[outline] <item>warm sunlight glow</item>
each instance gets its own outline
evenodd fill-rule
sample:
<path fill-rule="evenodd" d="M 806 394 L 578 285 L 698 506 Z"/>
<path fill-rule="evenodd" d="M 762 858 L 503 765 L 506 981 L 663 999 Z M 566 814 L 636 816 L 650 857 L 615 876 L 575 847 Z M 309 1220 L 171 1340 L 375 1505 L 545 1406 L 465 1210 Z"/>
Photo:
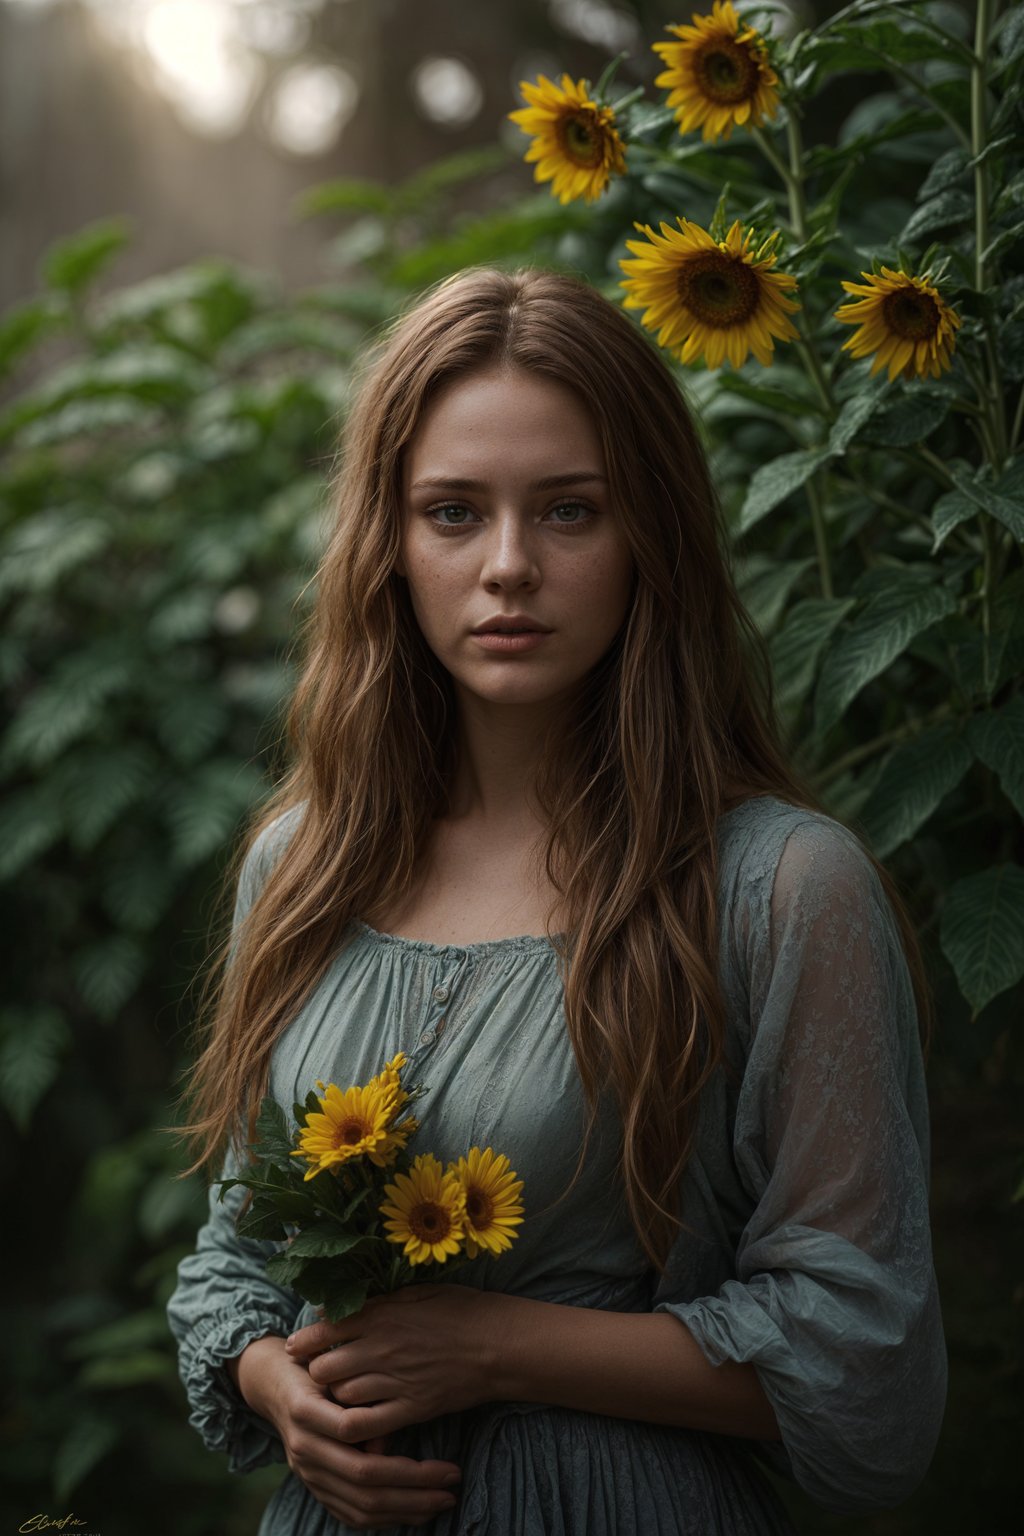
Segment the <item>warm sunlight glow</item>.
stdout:
<path fill-rule="evenodd" d="M 322 153 L 331 148 L 356 110 L 360 92 L 355 76 L 341 65 L 296 64 L 285 73 L 276 85 L 267 110 L 268 128 L 275 141 L 295 154 L 310 155 Z"/>
<path fill-rule="evenodd" d="M 245 47 L 240 36 L 234 6 L 221 4 L 214 0 L 161 0 L 150 10 L 143 23 L 143 40 L 156 69 L 158 81 L 189 123 L 201 130 L 216 135 L 233 133 L 244 119 L 264 73 L 261 61 Z"/>
<path fill-rule="evenodd" d="M 472 121 L 478 115 L 483 103 L 483 89 L 475 73 L 461 60 L 451 57 L 430 57 L 421 61 L 413 72 L 411 82 L 414 100 L 424 115 L 433 122 L 446 127 L 460 127 Z"/>

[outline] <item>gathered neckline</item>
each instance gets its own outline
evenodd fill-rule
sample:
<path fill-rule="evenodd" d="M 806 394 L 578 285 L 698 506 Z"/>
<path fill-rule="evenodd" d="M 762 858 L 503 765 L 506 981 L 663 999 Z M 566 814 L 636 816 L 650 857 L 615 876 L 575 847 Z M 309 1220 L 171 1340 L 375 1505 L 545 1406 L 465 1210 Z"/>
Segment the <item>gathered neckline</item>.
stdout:
<path fill-rule="evenodd" d="M 360 919 L 353 919 L 354 925 L 368 941 L 376 943 L 434 955 L 467 952 L 482 955 L 501 952 L 506 950 L 555 952 L 553 943 L 545 936 L 523 935 L 511 936 L 465 944 L 440 944 L 430 941 L 415 939 L 376 930 Z M 564 939 L 566 934 L 556 934 L 553 938 Z"/>
<path fill-rule="evenodd" d="M 352 924 L 367 942 L 431 955 L 471 953 L 482 956 L 508 951 L 556 953 L 555 944 L 547 936 L 527 935 L 510 936 L 467 944 L 439 944 L 432 941 L 414 939 L 377 930 L 362 920 L 354 917 Z M 771 795 L 750 796 L 721 814 L 719 820 L 723 821 L 761 801 L 779 798 Z M 564 932 L 552 936 L 553 940 L 565 941 L 567 936 Z"/>

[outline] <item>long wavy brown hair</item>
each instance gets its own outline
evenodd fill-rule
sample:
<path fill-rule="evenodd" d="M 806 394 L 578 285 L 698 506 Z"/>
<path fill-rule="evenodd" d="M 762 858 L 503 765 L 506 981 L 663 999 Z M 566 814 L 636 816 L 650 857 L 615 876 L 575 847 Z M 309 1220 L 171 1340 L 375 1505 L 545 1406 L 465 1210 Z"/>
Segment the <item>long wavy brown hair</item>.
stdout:
<path fill-rule="evenodd" d="M 766 649 L 736 594 L 726 532 L 697 430 L 672 373 L 628 317 L 579 279 L 538 270 L 473 268 L 443 281 L 388 327 L 367 355 L 333 479 L 334 526 L 316 578 L 316 600 L 299 636 L 301 675 L 287 716 L 287 767 L 226 872 L 228 891 L 256 837 L 290 807 L 306 808 L 231 944 L 226 938 L 205 980 L 199 1011 L 206 1037 L 189 1085 L 193 1118 L 182 1131 L 203 1167 L 251 1135 L 273 1047 L 339 949 L 346 924 L 400 904 L 412 889 L 432 821 L 446 812 L 456 757 L 456 703 L 452 682 L 420 633 L 405 584 L 394 570 L 402 531 L 401 463 L 427 403 L 445 383 L 498 364 L 529 370 L 574 389 L 600 431 L 614 510 L 631 545 L 635 571 L 632 610 L 545 745 L 534 791 L 548 828 L 544 857 L 566 939 L 547 933 L 558 955 L 567 1028 L 590 1114 L 575 1176 L 580 1173 L 602 1088 L 611 1086 L 622 1118 L 622 1179 L 636 1235 L 659 1272 L 678 1232 L 680 1179 L 694 1148 L 699 1094 L 723 1060 L 726 1022 L 717 974 L 716 821 L 731 799 L 765 793 L 816 811 L 823 807 L 789 763 L 775 726 Z M 914 930 L 890 877 L 872 860 L 899 921 L 927 1045 L 932 1009 Z"/>

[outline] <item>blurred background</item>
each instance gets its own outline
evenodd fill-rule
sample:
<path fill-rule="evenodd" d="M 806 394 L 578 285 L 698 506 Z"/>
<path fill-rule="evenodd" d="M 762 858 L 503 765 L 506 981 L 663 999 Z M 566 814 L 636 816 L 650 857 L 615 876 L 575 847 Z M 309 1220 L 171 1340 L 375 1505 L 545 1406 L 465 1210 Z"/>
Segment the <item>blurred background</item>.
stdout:
<path fill-rule="evenodd" d="M 469 262 L 514 259 L 572 267 L 613 295 L 624 231 L 664 195 L 664 218 L 679 212 L 678 189 L 649 187 L 642 205 L 620 186 L 589 211 L 535 189 L 521 132 L 506 121 L 523 79 L 597 76 L 624 49 L 616 86 L 650 85 L 661 66 L 648 45 L 690 10 L 651 0 L 487 0 L 0 0 L 0 504 L 4 509 L 0 886 L 8 954 L 0 1019 L 0 1167 L 16 1238 L 8 1260 L 0 1504 L 11 1529 L 38 1512 L 86 1517 L 90 1532 L 247 1536 L 282 1468 L 233 1479 L 192 1432 L 162 1309 L 206 1207 L 202 1180 L 173 1180 L 182 1159 L 164 1132 L 190 1055 L 196 979 L 228 914 L 220 875 L 243 820 L 272 777 L 293 670 L 289 645 L 305 610 L 324 521 L 324 484 L 361 346 L 412 292 Z M 1011 1023 L 1021 1010 L 1019 985 L 972 1013 L 936 945 L 930 953 L 941 1018 L 929 1075 L 933 1108 L 933 1212 L 951 1364 L 950 1407 L 939 1453 L 925 1486 L 901 1510 L 858 1520 L 829 1517 L 784 1487 L 800 1531 L 872 1536 L 1019 1532 L 1020 1271 L 1015 1190 L 1024 1158 Z M 904 223 L 940 148 L 927 122 L 859 169 L 853 188 L 864 243 Z M 860 130 L 892 83 L 865 61 L 809 104 L 806 138 L 827 147 Z M 732 508 L 764 447 L 720 419 L 708 426 L 716 473 Z M 695 152 L 686 171 L 687 216 L 709 220 L 725 175 L 751 177 L 742 146 L 716 163 Z M 768 631 L 786 600 L 755 559 L 747 569 L 750 605 Z M 970 847 L 967 829 L 896 870 L 911 884 Z M 769 4 L 783 36 L 840 9 Z M 830 788 L 835 814 L 855 816 L 864 796 L 847 774 Z M 945 3 L 935 13 L 964 30 L 972 8 Z"/>

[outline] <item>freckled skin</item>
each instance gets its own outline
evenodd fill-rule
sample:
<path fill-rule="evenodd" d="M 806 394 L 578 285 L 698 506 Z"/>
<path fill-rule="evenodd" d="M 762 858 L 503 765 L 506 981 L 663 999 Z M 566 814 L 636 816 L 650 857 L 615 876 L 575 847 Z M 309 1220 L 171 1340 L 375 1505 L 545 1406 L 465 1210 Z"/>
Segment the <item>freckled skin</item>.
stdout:
<path fill-rule="evenodd" d="M 607 476 L 600 437 L 580 398 L 565 385 L 525 370 L 492 367 L 451 383 L 431 402 L 405 455 L 403 469 L 403 533 L 397 570 L 408 582 L 413 609 L 428 644 L 452 676 L 459 704 L 477 717 L 512 714 L 523 729 L 542 723 L 607 651 L 629 611 L 633 574 L 631 551 L 614 512 L 607 482 L 583 480 L 554 489 L 536 490 L 537 480 L 579 471 Z M 554 632 L 534 650 L 518 653 L 487 652 L 469 632 L 497 612 L 523 612 Z M 481 489 L 415 488 L 418 480 L 474 479 L 483 483 Z M 458 532 L 437 532 L 437 523 L 458 528 Z M 587 510 L 571 510 L 565 503 L 582 504 Z"/>

